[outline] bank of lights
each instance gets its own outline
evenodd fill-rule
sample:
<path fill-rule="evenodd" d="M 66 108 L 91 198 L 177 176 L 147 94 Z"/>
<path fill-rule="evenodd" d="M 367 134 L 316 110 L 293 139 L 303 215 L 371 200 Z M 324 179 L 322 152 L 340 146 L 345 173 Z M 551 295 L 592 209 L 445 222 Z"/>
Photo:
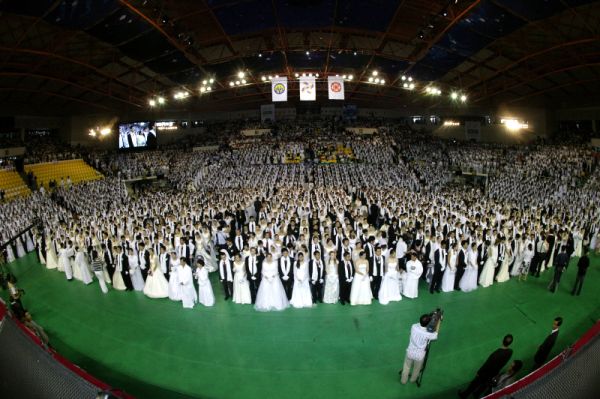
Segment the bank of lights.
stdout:
<path fill-rule="evenodd" d="M 522 129 L 527 129 L 530 127 L 529 126 L 527 122 L 522 122 L 516 119 L 512 118 L 502 118 L 500 122 L 509 130 L 514 131 L 518 131 Z"/>
<path fill-rule="evenodd" d="M 110 127 L 97 127 L 89 130 L 89 136 L 94 137 L 100 136 L 101 137 L 109 135 L 112 131 Z"/>
<path fill-rule="evenodd" d="M 432 95 L 437 96 L 442 94 L 442 93 L 441 89 L 434 87 L 427 87 L 426 89 L 426 93 Z"/>
<path fill-rule="evenodd" d="M 413 81 L 413 78 L 409 76 L 403 75 L 402 74 L 401 79 L 402 81 L 409 82 L 409 83 Z"/>
<path fill-rule="evenodd" d="M 154 107 L 158 105 L 164 105 L 166 102 L 165 98 L 161 96 L 157 96 L 159 97 L 149 99 L 148 103 L 150 107 Z"/>
<path fill-rule="evenodd" d="M 449 120 L 445 121 L 444 122 L 443 126 L 460 126 L 460 122 Z"/>
<path fill-rule="evenodd" d="M 189 92 L 185 91 L 178 91 L 173 95 L 174 99 L 179 100 L 181 100 L 189 97 Z"/>
<path fill-rule="evenodd" d="M 414 90 L 415 88 L 415 84 L 411 82 L 412 83 L 404 82 L 402 86 L 405 89 L 410 90 Z"/>

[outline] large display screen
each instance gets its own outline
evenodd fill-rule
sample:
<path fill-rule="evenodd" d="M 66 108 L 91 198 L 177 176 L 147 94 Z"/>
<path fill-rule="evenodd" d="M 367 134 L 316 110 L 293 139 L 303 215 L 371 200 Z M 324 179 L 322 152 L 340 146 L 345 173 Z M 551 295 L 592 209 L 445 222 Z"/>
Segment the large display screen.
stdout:
<path fill-rule="evenodd" d="M 148 148 L 155 148 L 157 143 L 157 135 L 154 122 L 144 121 L 146 122 L 139 122 L 123 123 L 119 124 L 119 149 Z"/>

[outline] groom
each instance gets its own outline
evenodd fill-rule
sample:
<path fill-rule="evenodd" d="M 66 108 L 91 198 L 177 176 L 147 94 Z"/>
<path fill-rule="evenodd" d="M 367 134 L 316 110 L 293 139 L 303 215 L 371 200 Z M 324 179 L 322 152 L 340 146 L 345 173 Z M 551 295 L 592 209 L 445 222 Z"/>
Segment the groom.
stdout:
<path fill-rule="evenodd" d="M 282 249 L 282 255 L 278 262 L 279 275 L 283 284 L 286 295 L 289 301 L 291 298 L 292 293 L 293 277 L 293 270 L 294 260 L 289 256 L 289 252 L 287 248 Z"/>

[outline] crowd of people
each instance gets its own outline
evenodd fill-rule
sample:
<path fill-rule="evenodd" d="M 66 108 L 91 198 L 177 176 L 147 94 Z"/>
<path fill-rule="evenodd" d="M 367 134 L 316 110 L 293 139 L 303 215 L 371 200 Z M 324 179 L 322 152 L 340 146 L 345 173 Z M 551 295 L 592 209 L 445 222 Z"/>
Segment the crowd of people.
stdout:
<path fill-rule="evenodd" d="M 46 267 L 64 272 L 67 278 L 91 283 L 95 276 L 115 289 L 144 291 L 149 297 L 168 297 L 190 307 L 198 300 L 205 305 L 214 303 L 208 272 L 218 271 L 224 297 L 239 303 L 253 303 L 258 310 L 313 306 L 318 303 L 369 304 L 374 299 L 382 303 L 418 297 L 420 280 L 426 281 L 429 292 L 470 291 L 517 277 L 538 276 L 547 268 L 565 269 L 571 256 L 582 257 L 588 247 L 596 251 L 600 226 L 599 213 L 598 169 L 590 150 L 581 146 L 546 146 L 512 147 L 478 144 L 463 145 L 411 133 L 404 128 L 389 125 L 373 137 L 358 139 L 349 144 L 357 159 L 352 163 L 324 165 L 311 162 L 282 164 L 278 146 L 254 144 L 199 152 L 172 150 L 91 156 L 92 163 L 111 177 L 73 187 L 59 187 L 50 194 L 38 192 L 29 197 L 1 205 L 0 220 L 4 226 L 2 241 L 10 239 L 38 218 L 45 228 L 20 235 L 5 251 L 9 261 L 35 249 Z M 456 168 L 488 173 L 488 188 L 450 185 Z M 151 187 L 130 195 L 123 180 L 150 174 L 162 174 L 170 184 L 165 187 Z M 289 134 L 292 148 L 309 148 L 313 144 L 297 142 L 297 135 Z M 101 274 L 91 266 L 99 259 L 103 263 Z"/>

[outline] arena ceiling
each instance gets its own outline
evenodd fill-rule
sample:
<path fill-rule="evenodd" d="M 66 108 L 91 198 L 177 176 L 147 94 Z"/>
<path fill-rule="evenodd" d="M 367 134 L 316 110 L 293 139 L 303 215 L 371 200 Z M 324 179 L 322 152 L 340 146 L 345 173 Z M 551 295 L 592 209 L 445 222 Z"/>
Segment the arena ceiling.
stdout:
<path fill-rule="evenodd" d="M 261 81 L 261 76 L 271 74 L 288 75 L 292 80 L 295 73 L 352 74 L 355 78 L 346 85 L 346 102 L 388 107 L 411 104 L 433 107 L 447 102 L 447 93 L 454 88 L 468 94 L 468 104 L 557 102 L 593 97 L 600 86 L 600 1 L 582 0 L 164 0 L 0 0 L 0 102 L 4 110 L 65 113 L 142 110 L 148 107 L 148 99 L 159 94 L 169 99 L 166 107 L 176 109 L 246 108 L 270 102 L 270 86 Z M 421 92 L 429 81 L 444 89 L 444 95 L 433 99 Z M 247 86 L 230 88 L 228 83 L 242 70 L 247 72 Z M 366 79 L 374 69 L 387 81 L 385 85 L 366 84 Z M 213 90 L 208 94 L 199 95 L 200 81 L 215 78 Z M 417 84 L 415 91 L 402 89 L 401 75 L 412 76 Z M 172 93 L 183 89 L 193 95 L 181 102 L 172 101 Z M 291 84 L 291 99 L 297 96 L 297 87 Z"/>

